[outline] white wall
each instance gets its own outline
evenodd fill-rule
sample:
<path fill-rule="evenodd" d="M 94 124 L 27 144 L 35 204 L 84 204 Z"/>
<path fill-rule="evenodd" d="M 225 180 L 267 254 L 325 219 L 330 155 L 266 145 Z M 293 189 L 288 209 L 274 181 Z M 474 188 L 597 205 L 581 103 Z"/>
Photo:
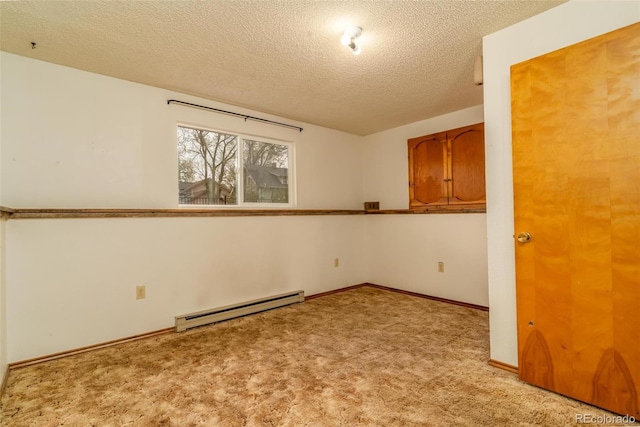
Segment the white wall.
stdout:
<path fill-rule="evenodd" d="M 365 240 L 367 249 L 368 275 L 369 282 L 415 292 L 483 306 L 488 306 L 487 285 L 486 231 L 486 214 L 425 214 L 423 215 L 374 215 L 366 216 Z M 438 262 L 444 262 L 444 272 L 438 272 Z"/>
<path fill-rule="evenodd" d="M 419 215 L 372 215 L 366 217 L 365 244 L 367 249 L 368 281 L 373 283 L 484 306 L 488 305 L 486 255 L 486 214 L 423 214 Z M 364 177 L 363 181 L 365 201 L 380 201 L 381 209 L 407 209 L 409 204 L 408 181 L 407 139 L 440 131 L 483 122 L 483 107 L 481 105 L 364 137 L 363 165 Z M 437 266 L 440 261 L 445 263 L 445 273 L 438 273 Z"/>
<path fill-rule="evenodd" d="M 354 135 L 276 117 L 156 88 L 98 75 L 2 52 L 2 102 L 5 106 L 2 121 L 3 152 L 2 161 L 2 204 L 16 208 L 38 207 L 95 208 L 177 208 L 177 169 L 176 126 L 179 122 L 290 141 L 295 144 L 298 194 L 298 208 L 361 208 L 361 138 Z M 263 117 L 305 127 L 304 132 L 176 105 L 167 105 L 167 99 L 176 99 Z"/>
<path fill-rule="evenodd" d="M 365 224 L 362 216 L 307 216 L 299 217 L 71 219 L 10 220 L 6 224 L 6 281 L 8 362 L 14 362 L 173 326 L 173 316 L 297 289 L 313 294 L 366 281 L 362 243 Z M 295 144 L 298 208 L 359 209 L 362 205 L 361 137 L 302 123 L 302 132 L 165 103 L 172 98 L 279 120 L 272 116 L 26 58 L 2 52 L 2 115 L 1 204 L 16 208 L 60 207 L 77 208 L 177 208 L 177 170 L 176 123 L 181 122 L 291 141 Z M 135 300 L 135 285 L 147 285 L 147 299 Z M 335 257 L 340 257 L 340 268 L 332 266 Z"/>
<path fill-rule="evenodd" d="M 487 218 L 489 293 L 491 344 L 491 358 L 508 364 L 517 365 L 517 342 L 515 296 L 515 274 L 513 236 L 513 199 L 511 159 L 510 65 L 521 62 L 636 22 L 640 21 L 640 1 L 571 1 L 541 14 L 485 37 L 483 41 L 484 69 L 484 103 L 488 201 Z"/>
<path fill-rule="evenodd" d="M 361 247 L 364 225 L 361 216 L 168 218 L 10 220 L 7 224 L 7 280 L 9 361 L 13 362 L 173 326 L 174 316 L 300 289 L 308 295 L 364 282 Z M 135 300 L 135 285 L 146 285 L 147 299 Z M 332 261 L 340 257 L 340 267 L 335 268 Z"/>

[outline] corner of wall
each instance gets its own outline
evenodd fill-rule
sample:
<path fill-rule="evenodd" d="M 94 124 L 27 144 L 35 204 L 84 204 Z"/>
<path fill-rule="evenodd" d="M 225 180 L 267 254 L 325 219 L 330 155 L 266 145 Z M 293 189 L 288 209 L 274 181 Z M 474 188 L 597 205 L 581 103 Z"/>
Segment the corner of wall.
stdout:
<path fill-rule="evenodd" d="M 6 297 L 5 274 L 5 225 L 6 221 L 4 216 L 0 216 L 0 396 L 2 393 L 2 386 L 6 380 L 5 376 L 7 373 L 7 354 L 7 330 L 6 326 L 7 322 L 6 313 Z"/>
<path fill-rule="evenodd" d="M 365 217 L 365 227 L 364 244 L 367 263 L 367 281 L 419 293 L 481 305 L 487 305 L 486 243 L 485 214 L 437 215 L 373 215 Z M 483 105 L 473 107 L 434 117 L 366 136 L 363 149 L 363 196 L 366 201 L 379 201 L 381 209 L 409 209 L 407 139 L 414 137 L 483 122 Z M 447 274 L 438 273 L 435 267 L 440 262 L 447 262 Z"/>
<path fill-rule="evenodd" d="M 6 321 L 6 300 L 5 271 L 5 216 L 0 214 L 0 385 L 5 384 L 7 369 L 7 344 Z M 2 55 L 0 52 L 0 122 L 2 115 L 2 71 Z M 0 129 L 0 166 L 2 163 L 2 133 Z M 2 205 L 2 190 L 1 173 L 0 176 L 0 205 Z M 2 391 L 2 387 L 0 386 L 0 395 Z"/>

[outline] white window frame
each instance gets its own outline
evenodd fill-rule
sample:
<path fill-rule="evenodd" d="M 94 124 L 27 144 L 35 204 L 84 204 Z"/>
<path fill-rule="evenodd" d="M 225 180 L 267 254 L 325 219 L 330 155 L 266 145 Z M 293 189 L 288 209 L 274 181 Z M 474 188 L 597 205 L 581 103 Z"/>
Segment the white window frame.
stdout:
<path fill-rule="evenodd" d="M 286 141 L 259 135 L 254 135 L 232 131 L 218 129 L 210 127 L 184 122 L 177 122 L 176 127 L 184 127 L 236 136 L 238 141 L 238 146 L 236 149 L 236 168 L 237 172 L 236 181 L 237 204 L 229 205 L 222 205 L 206 204 L 202 205 L 190 204 L 178 204 L 179 209 L 289 209 L 296 208 L 295 145 L 292 141 Z M 287 166 L 288 203 L 271 203 L 249 202 L 244 202 L 244 170 L 243 145 L 245 139 L 284 146 L 288 148 Z M 176 169 L 178 166 L 178 158 L 176 158 Z"/>

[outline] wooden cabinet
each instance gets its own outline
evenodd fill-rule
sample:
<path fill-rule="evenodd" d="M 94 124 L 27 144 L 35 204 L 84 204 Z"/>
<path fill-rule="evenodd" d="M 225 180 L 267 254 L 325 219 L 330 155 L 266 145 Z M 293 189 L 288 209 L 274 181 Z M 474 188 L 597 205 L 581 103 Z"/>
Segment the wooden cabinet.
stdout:
<path fill-rule="evenodd" d="M 484 128 L 483 123 L 414 138 L 408 140 L 409 166 L 409 182 L 410 208 L 415 209 L 423 208 L 434 205 L 452 205 L 485 204 L 486 200 L 485 181 L 484 138 Z"/>

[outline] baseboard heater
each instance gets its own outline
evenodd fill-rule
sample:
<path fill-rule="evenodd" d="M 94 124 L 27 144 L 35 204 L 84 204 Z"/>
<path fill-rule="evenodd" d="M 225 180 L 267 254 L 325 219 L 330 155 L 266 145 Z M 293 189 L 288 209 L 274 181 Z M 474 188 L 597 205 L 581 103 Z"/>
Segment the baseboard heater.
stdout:
<path fill-rule="evenodd" d="M 176 332 L 180 332 L 188 329 L 247 315 L 304 301 L 304 291 L 300 290 L 296 291 L 272 296 L 241 303 L 179 316 L 175 317 Z"/>

